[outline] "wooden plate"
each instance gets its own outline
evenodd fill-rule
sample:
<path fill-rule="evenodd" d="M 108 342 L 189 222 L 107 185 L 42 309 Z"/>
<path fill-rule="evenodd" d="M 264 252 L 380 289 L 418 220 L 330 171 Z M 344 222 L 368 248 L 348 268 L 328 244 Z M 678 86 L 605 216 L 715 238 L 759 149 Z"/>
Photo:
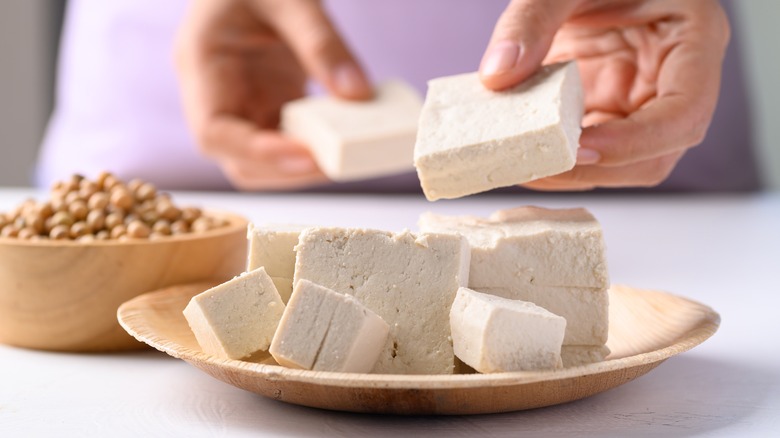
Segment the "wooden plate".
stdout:
<path fill-rule="evenodd" d="M 647 373 L 666 359 L 700 344 L 716 332 L 721 317 L 706 305 L 666 293 L 614 285 L 610 290 L 610 332 L 608 345 L 612 351 L 607 361 L 557 371 L 446 375 L 387 375 L 338 373 L 295 370 L 279 366 L 265 353 L 246 361 L 218 359 L 201 351 L 181 312 L 191 297 L 214 284 L 194 283 L 164 289 L 139 296 L 123 304 L 118 311 L 119 323 L 136 338 L 174 357 L 183 359 L 214 377 L 237 387 L 278 400 L 307 406 L 344 411 L 401 414 L 474 414 L 513 411 L 547 406 L 580 399 L 619 386 Z"/>

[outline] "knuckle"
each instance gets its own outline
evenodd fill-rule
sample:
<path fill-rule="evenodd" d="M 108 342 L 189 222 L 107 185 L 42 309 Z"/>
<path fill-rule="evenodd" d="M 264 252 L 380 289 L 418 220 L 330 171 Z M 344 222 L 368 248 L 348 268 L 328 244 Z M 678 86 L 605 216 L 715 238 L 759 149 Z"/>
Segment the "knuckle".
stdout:
<path fill-rule="evenodd" d="M 685 138 L 685 147 L 690 147 L 695 146 L 703 142 L 706 136 L 710 122 L 710 118 L 700 114 L 691 118 L 691 122 Z"/>
<path fill-rule="evenodd" d="M 497 30 L 500 38 L 515 38 L 524 33 L 531 35 L 538 35 L 541 29 L 545 28 L 550 23 L 550 17 L 548 12 L 550 8 L 544 6 L 542 2 L 523 0 L 513 0 L 507 7 L 499 18 Z"/>
<path fill-rule="evenodd" d="M 318 59 L 342 58 L 346 56 L 346 50 L 339 35 L 328 18 L 323 11 L 321 5 L 315 1 L 300 1 L 296 3 L 292 3 L 285 8 L 286 13 L 282 14 L 284 23 L 283 27 L 288 29 L 292 43 L 299 48 L 299 54 L 304 58 L 304 62 L 313 62 Z"/>
<path fill-rule="evenodd" d="M 728 15 L 721 4 L 718 1 L 712 0 L 709 4 L 711 6 L 713 13 L 713 18 L 711 22 L 715 30 L 715 34 L 719 37 L 716 41 L 719 43 L 721 48 L 725 49 L 730 41 L 732 33 Z"/>
<path fill-rule="evenodd" d="M 647 187 L 653 187 L 657 186 L 663 182 L 668 178 L 672 171 L 676 162 L 676 157 L 666 156 L 653 160 L 647 172 L 643 176 L 641 183 L 642 186 Z"/>
<path fill-rule="evenodd" d="M 308 44 L 308 50 L 312 56 L 319 58 L 324 58 L 333 53 L 337 45 L 333 37 L 332 33 L 322 27 L 319 26 L 310 28 L 306 39 Z"/>

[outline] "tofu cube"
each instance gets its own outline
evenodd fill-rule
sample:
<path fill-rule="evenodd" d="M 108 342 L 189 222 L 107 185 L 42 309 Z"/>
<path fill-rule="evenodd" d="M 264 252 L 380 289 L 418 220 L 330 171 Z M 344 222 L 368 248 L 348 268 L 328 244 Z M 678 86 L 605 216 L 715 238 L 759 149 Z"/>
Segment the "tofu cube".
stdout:
<path fill-rule="evenodd" d="M 566 324 L 566 320 L 532 303 L 507 299 L 477 292 L 466 288 L 459 288 L 451 309 L 450 318 L 454 351 L 459 359 L 481 373 L 544 370 L 562 368 L 561 350 Z"/>
<path fill-rule="evenodd" d="M 263 268 L 258 268 L 208 290 L 193 297 L 185 308 L 183 313 L 199 344 L 204 352 L 221 358 L 236 359 L 245 358 L 256 352 L 267 350 L 270 344 L 285 307 L 272 281 Z"/>
<path fill-rule="evenodd" d="M 608 313 L 609 299 L 607 288 L 609 283 L 605 249 L 601 227 L 593 216 L 584 209 L 568 209 L 556 210 L 533 207 L 519 207 L 493 213 L 488 219 L 471 216 L 444 216 L 428 213 L 422 215 L 419 224 L 421 231 L 460 234 L 468 239 L 471 249 L 469 287 L 477 291 L 515 300 L 530 301 L 564 318 L 568 321 L 563 345 L 603 345 L 608 337 Z"/>
<path fill-rule="evenodd" d="M 567 287 L 606 289 L 609 285 L 605 247 L 601 226 L 587 210 L 581 208 L 556 210 L 534 207 L 520 207 L 515 209 L 496 212 L 489 220 L 470 216 L 445 216 L 428 213 L 421 215 L 419 226 L 422 232 L 457 233 L 467 238 L 471 247 L 471 260 L 469 288 L 507 288 L 515 290 L 540 286 Z"/>
<path fill-rule="evenodd" d="M 608 336 L 608 321 L 609 295 L 606 289 L 597 289 L 566 287 L 523 287 L 521 288 L 473 288 L 477 291 L 509 299 L 526 301 L 531 302 L 555 314 L 565 318 L 567 322 L 565 337 L 563 341 L 563 345 L 589 345 L 593 346 L 606 344 Z"/>
<path fill-rule="evenodd" d="M 248 272 L 263 266 L 271 278 L 284 303 L 288 302 L 292 289 L 293 274 L 295 265 L 295 253 L 294 248 L 297 243 L 300 232 L 306 227 L 302 225 L 284 224 L 269 224 L 261 225 L 249 224 L 247 235 L 249 246 L 247 268 Z"/>
<path fill-rule="evenodd" d="M 448 315 L 457 290 L 468 283 L 469 250 L 466 240 L 460 236 L 448 234 L 427 234 L 415 235 L 409 232 L 394 233 L 372 230 L 340 228 L 310 228 L 302 231 L 296 250 L 297 254 L 294 285 L 305 279 L 344 294 L 352 295 L 390 325 L 390 335 L 373 372 L 393 374 L 449 374 L 453 372 L 454 362 Z"/>
<path fill-rule="evenodd" d="M 481 83 L 476 72 L 429 80 L 428 90 L 420 119 L 414 155 L 414 162 L 425 196 L 431 201 L 443 198 L 456 198 L 501 187 L 515 185 L 570 170 L 575 165 L 584 108 L 582 87 L 576 63 L 570 62 L 544 66 L 533 76 L 513 88 L 497 92 L 486 89 Z"/>
<path fill-rule="evenodd" d="M 294 368 L 323 371 L 366 373 L 372 370 L 385 346 L 390 326 L 377 315 L 358 302 L 354 297 L 336 292 L 305 280 L 298 282 L 284 313 L 269 350 L 276 361 L 281 365 Z"/>
<path fill-rule="evenodd" d="M 281 125 L 282 131 L 308 145 L 321 170 L 333 181 L 347 181 L 379 177 L 413 170 L 414 145 L 422 102 L 417 92 L 409 86 L 399 81 L 391 81 L 378 85 L 373 100 L 365 101 L 349 101 L 330 96 L 308 97 L 288 103 L 282 108 Z"/>

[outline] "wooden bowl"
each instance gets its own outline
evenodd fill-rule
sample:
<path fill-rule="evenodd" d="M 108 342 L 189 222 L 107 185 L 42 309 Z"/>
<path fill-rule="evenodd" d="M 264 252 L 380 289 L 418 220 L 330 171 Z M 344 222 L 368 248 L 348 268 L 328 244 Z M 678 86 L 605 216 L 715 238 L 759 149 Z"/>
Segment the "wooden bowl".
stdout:
<path fill-rule="evenodd" d="M 136 338 L 172 356 L 186 361 L 216 378 L 234 386 L 278 400 L 308 406 L 343 411 L 398 414 L 482 414 L 536 408 L 581 399 L 626 383 L 650 371 L 668 358 L 690 349 L 704 341 L 716 332 L 720 319 L 718 314 L 705 305 L 666 293 L 614 285 L 610 290 L 610 321 L 608 345 L 613 353 L 603 362 L 554 371 L 448 375 L 387 375 L 322 372 L 289 369 L 275 364 L 270 356 L 261 354 L 246 361 L 220 359 L 202 352 L 181 312 L 192 296 L 210 287 L 209 282 L 172 287 L 138 297 L 120 306 L 118 317 L 123 327 Z"/>
<path fill-rule="evenodd" d="M 212 215 L 228 219 L 229 225 L 202 233 L 181 235 L 159 240 L 105 241 L 90 243 L 67 241 L 29 241 L 14 239 L 0 239 L 0 342 L 26 348 L 65 351 L 103 351 L 139 348 L 144 346 L 126 333 L 117 322 L 116 313 L 120 304 L 144 292 L 172 285 L 208 279 L 227 280 L 245 269 L 247 245 L 246 236 L 247 220 L 228 213 L 208 212 Z"/>

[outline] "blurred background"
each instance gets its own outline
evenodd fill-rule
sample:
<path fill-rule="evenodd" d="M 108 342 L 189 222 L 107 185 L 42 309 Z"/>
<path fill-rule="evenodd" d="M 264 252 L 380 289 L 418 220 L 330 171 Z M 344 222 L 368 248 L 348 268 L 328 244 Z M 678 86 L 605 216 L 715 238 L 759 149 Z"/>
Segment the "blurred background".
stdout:
<path fill-rule="evenodd" d="M 53 103 L 54 81 L 58 43 L 65 0 L 0 0 L 0 186 L 31 186 L 33 168 L 37 152 Z M 748 69 L 747 75 L 753 118 L 754 139 L 758 150 L 763 179 L 768 187 L 775 190 L 780 189 L 780 60 L 777 45 L 780 41 L 780 0 L 742 0 L 733 2 L 736 11 L 730 19 L 736 22 L 741 32 L 737 48 Z"/>

